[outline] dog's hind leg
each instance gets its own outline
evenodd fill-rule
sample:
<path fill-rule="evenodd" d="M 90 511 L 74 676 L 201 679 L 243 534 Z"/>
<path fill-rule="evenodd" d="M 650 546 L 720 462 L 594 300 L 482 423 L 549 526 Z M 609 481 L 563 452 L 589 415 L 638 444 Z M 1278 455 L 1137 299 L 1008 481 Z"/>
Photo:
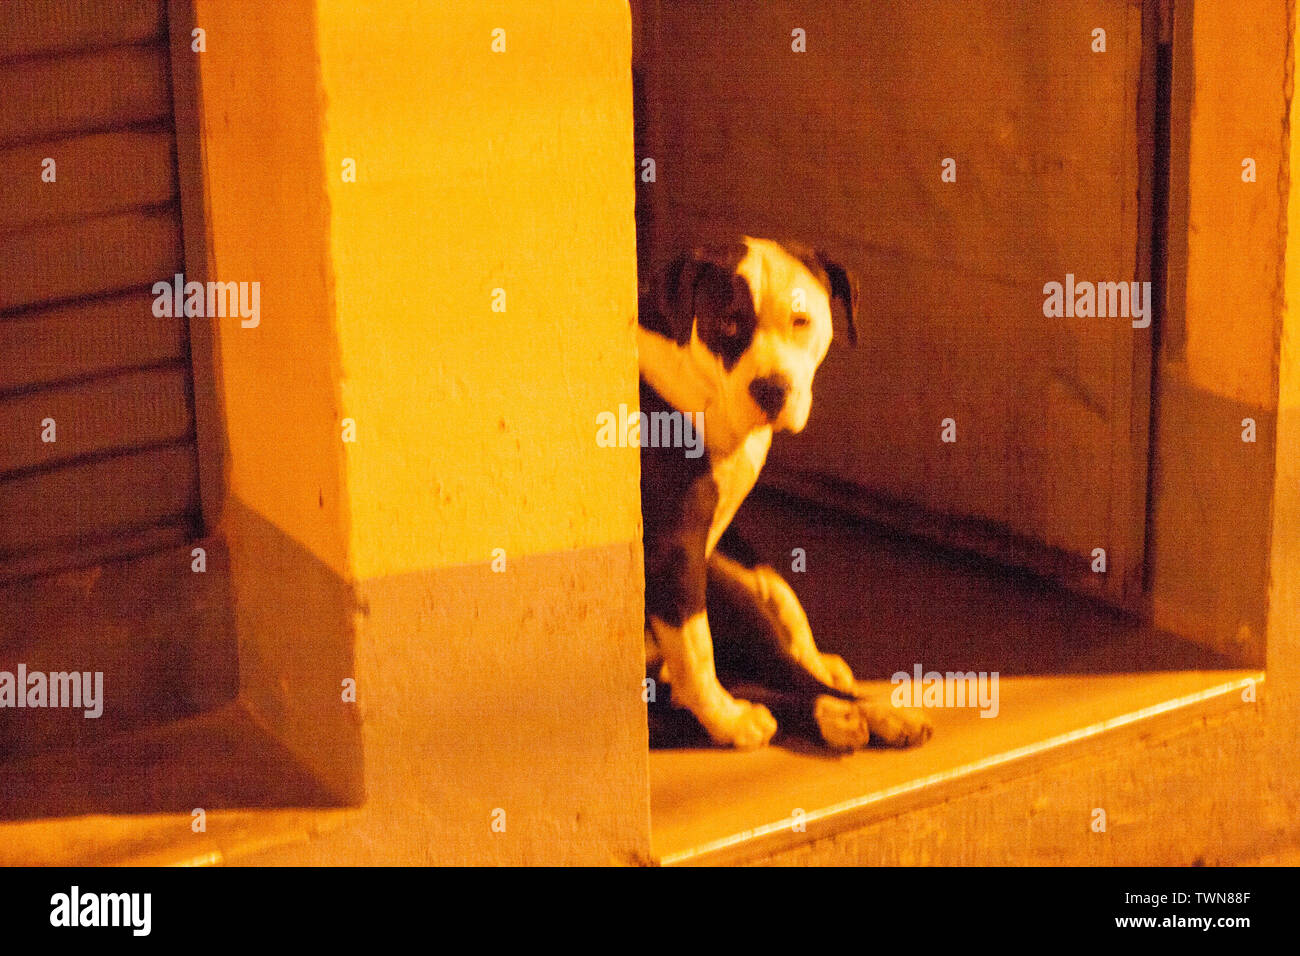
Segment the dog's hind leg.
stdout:
<path fill-rule="evenodd" d="M 816 646 L 806 614 L 792 588 L 774 569 L 761 563 L 739 537 L 730 528 L 709 560 L 709 584 L 748 595 L 751 602 L 758 605 L 770 625 L 771 635 L 784 655 L 823 683 L 845 692 L 854 693 L 856 682 L 850 667 L 839 655 L 822 653 Z"/>

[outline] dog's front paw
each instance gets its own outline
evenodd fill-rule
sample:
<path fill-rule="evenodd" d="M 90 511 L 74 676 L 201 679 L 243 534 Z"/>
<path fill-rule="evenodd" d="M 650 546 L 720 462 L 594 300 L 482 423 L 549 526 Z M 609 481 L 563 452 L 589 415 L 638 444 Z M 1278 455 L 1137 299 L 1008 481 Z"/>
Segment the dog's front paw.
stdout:
<path fill-rule="evenodd" d="M 777 730 L 776 720 L 765 706 L 747 701 L 733 699 L 726 708 L 721 708 L 707 714 L 697 716 L 712 739 L 717 743 L 743 750 L 751 750 L 767 745 Z"/>
<path fill-rule="evenodd" d="M 858 704 L 866 713 L 871 732 L 871 742 L 876 745 L 894 747 L 909 747 L 922 744 L 933 735 L 933 725 L 922 709 L 897 707 L 886 701 L 876 700 L 858 700 Z"/>
<path fill-rule="evenodd" d="M 922 711 L 913 709 L 896 708 L 889 704 L 870 700 L 845 700 L 825 695 L 817 698 L 814 704 L 814 717 L 823 741 L 831 748 L 845 751 L 859 749 L 872 744 L 879 746 L 906 747 L 923 743 L 932 734 L 932 726 Z"/>
<path fill-rule="evenodd" d="M 826 695 L 817 698 L 814 704 L 814 718 L 823 741 L 832 749 L 847 751 L 866 747 L 870 742 L 871 736 L 870 723 L 865 710 L 859 706 L 859 701 L 849 701 Z"/>

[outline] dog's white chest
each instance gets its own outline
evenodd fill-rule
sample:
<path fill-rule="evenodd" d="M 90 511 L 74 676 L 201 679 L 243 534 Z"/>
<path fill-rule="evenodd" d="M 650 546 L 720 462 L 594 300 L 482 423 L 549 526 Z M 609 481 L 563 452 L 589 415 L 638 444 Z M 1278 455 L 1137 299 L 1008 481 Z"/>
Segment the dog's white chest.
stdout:
<path fill-rule="evenodd" d="M 730 455 L 712 460 L 712 475 L 718 491 L 718 501 L 709 531 L 706 555 L 711 555 L 718 541 L 734 517 L 740 505 L 753 487 L 764 463 L 771 444 L 772 432 L 769 427 L 752 432 Z"/>

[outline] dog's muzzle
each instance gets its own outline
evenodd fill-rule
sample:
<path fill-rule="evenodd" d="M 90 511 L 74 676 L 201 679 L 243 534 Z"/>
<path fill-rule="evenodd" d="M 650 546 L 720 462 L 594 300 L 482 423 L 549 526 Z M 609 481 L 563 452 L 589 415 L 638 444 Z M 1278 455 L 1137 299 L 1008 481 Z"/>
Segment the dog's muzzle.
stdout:
<path fill-rule="evenodd" d="M 775 420 L 784 408 L 792 387 L 790 382 L 784 375 L 774 374 L 756 378 L 749 384 L 749 393 L 757 405 L 770 420 Z"/>

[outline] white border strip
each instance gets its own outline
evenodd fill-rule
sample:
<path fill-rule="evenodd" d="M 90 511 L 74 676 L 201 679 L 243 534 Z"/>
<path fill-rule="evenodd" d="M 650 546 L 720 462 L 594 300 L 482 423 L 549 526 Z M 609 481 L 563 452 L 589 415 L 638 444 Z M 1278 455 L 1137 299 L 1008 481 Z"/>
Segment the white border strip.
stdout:
<path fill-rule="evenodd" d="M 1263 684 L 1266 675 L 1262 672 L 1198 691 L 1033 743 L 947 770 L 803 814 L 799 821 L 805 824 L 822 820 L 943 782 L 955 780 L 984 770 L 1048 751 L 1162 714 L 1241 690 L 1250 684 Z M 792 816 L 780 821 L 763 825 L 696 846 L 688 850 L 667 854 L 659 858 L 661 866 L 670 866 L 776 833 L 790 831 L 795 821 Z"/>

